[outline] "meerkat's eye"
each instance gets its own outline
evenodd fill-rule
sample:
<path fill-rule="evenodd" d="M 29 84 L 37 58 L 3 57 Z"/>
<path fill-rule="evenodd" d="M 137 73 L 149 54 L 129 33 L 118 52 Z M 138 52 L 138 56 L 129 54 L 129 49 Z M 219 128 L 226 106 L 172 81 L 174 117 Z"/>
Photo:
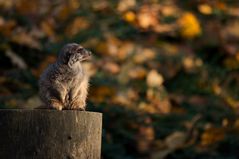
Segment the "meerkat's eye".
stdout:
<path fill-rule="evenodd" d="M 83 49 L 84 48 L 79 48 L 75 51 L 77 51 L 77 53 L 81 53 Z"/>

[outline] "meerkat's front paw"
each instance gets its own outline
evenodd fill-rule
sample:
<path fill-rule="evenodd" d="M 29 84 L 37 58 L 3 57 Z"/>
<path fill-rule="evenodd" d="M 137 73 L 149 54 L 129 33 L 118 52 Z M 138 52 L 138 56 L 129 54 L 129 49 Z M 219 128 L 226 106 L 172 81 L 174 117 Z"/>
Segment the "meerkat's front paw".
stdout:
<path fill-rule="evenodd" d="M 63 108 L 63 107 L 62 103 L 57 100 L 52 99 L 51 101 L 50 108 L 58 110 L 62 110 Z"/>
<path fill-rule="evenodd" d="M 74 101 L 73 103 L 72 101 L 70 108 L 68 109 L 76 110 L 85 111 L 85 104 L 86 106 L 85 102 L 81 101 Z"/>

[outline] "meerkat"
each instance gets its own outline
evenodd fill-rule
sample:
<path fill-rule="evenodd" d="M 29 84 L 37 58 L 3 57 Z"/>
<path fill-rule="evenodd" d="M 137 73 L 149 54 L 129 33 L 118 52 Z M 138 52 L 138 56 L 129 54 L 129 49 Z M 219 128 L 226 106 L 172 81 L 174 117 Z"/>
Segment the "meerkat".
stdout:
<path fill-rule="evenodd" d="M 41 99 L 47 108 L 60 110 L 65 109 L 70 109 L 85 110 L 86 105 L 86 101 L 88 90 L 88 77 L 83 68 L 81 62 L 87 60 L 91 56 L 91 52 L 85 49 L 80 45 L 75 43 L 71 43 L 65 45 L 60 51 L 56 62 L 48 66 L 48 68 L 44 71 L 40 77 L 39 82 L 39 95 Z"/>

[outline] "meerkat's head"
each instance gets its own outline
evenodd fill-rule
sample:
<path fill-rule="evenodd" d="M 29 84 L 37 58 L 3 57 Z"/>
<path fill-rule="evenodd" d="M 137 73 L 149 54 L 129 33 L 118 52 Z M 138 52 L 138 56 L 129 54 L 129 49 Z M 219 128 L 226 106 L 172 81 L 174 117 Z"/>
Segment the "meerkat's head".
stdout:
<path fill-rule="evenodd" d="M 58 57 L 58 60 L 61 64 L 65 64 L 71 67 L 76 64 L 80 64 L 79 63 L 88 59 L 91 57 L 91 52 L 85 49 L 80 45 L 75 43 L 68 43 L 70 44 L 66 44 L 61 50 Z"/>

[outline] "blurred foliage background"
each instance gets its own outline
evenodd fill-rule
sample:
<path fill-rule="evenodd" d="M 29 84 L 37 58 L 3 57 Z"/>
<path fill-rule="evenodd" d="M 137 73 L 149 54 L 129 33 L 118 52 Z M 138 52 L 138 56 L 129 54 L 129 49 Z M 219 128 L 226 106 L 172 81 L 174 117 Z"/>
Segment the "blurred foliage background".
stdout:
<path fill-rule="evenodd" d="M 91 77 L 91 83 L 88 101 L 88 110 L 101 112 L 104 114 L 102 159 L 183 159 L 198 158 L 237 159 L 239 146 L 239 73 L 239 3 L 235 0 L 115 0 L 56 0 L 52 1 L 44 0 L 0 0 L 0 108 L 33 108 L 41 104 L 38 95 L 38 79 L 43 70 L 51 63 L 55 61 L 59 50 L 65 43 L 72 42 L 80 43 L 94 53 L 94 58 L 89 62 L 83 63 Z"/>

